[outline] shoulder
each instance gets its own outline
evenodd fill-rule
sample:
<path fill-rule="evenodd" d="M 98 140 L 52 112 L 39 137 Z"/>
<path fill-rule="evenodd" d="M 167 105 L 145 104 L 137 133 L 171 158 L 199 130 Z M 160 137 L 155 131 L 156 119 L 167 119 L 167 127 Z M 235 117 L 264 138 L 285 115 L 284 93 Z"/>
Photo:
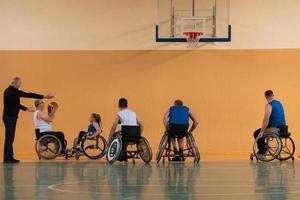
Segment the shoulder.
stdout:
<path fill-rule="evenodd" d="M 129 110 L 131 114 L 136 115 L 136 112 L 132 110 Z"/>
<path fill-rule="evenodd" d="M 271 111 L 272 109 L 272 105 L 269 103 L 265 105 L 265 110 L 267 111 Z"/>
<path fill-rule="evenodd" d="M 98 123 L 96 122 L 94 122 L 89 125 L 90 126 L 99 127 Z"/>

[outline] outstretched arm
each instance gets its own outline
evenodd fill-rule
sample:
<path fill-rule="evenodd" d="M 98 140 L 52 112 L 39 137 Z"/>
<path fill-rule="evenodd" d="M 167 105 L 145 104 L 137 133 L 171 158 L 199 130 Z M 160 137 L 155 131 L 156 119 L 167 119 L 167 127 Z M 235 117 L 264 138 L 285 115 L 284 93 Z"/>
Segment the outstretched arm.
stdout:
<path fill-rule="evenodd" d="M 120 117 L 117 115 L 115 118 L 112 126 L 109 134 L 109 140 L 110 142 L 112 138 L 114 133 L 115 133 L 117 127 L 120 120 Z"/>
<path fill-rule="evenodd" d="M 27 107 L 24 106 L 20 104 L 19 109 L 24 110 L 22 111 L 27 111 Z"/>
<path fill-rule="evenodd" d="M 45 98 L 46 99 L 50 99 L 54 97 L 55 96 L 50 94 L 44 95 L 34 93 L 30 93 L 19 90 L 18 93 L 20 97 L 29 98 L 41 99 Z"/>
<path fill-rule="evenodd" d="M 27 107 L 20 104 L 19 109 L 20 109 L 24 111 L 34 112 L 35 110 L 35 109 L 31 107 Z"/>
<path fill-rule="evenodd" d="M 261 137 L 265 131 L 268 126 L 269 122 L 269 118 L 270 118 L 272 112 L 272 108 L 270 104 L 267 104 L 265 107 L 265 113 L 262 125 L 260 134 L 258 135 Z"/>
<path fill-rule="evenodd" d="M 189 131 L 189 132 L 193 132 L 196 128 L 198 126 L 198 122 L 196 117 L 190 110 L 189 116 L 190 114 L 190 117 L 193 122 L 193 123 Z"/>

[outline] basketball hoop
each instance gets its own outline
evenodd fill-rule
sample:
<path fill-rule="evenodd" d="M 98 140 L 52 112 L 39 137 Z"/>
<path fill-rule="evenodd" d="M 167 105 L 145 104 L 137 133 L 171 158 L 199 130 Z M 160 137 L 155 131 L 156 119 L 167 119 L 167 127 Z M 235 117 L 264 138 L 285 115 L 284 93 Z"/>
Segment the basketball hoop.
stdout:
<path fill-rule="evenodd" d="M 193 31 L 189 32 L 183 32 L 183 34 L 185 37 L 187 41 L 187 48 L 197 48 L 199 46 L 199 42 L 201 38 L 202 35 L 203 37 L 203 32 L 198 32 Z"/>

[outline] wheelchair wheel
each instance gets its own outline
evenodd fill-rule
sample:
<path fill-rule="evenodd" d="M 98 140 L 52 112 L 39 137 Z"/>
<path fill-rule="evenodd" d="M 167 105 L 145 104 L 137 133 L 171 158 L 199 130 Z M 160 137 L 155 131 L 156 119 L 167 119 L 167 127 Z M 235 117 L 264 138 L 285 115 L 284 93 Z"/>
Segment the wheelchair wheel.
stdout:
<path fill-rule="evenodd" d="M 52 135 L 44 135 L 37 140 L 35 147 L 38 157 L 46 160 L 50 160 L 54 159 L 59 155 L 61 154 L 62 149 L 62 145 L 60 141 L 56 136 Z"/>
<path fill-rule="evenodd" d="M 279 156 L 276 158 L 281 161 L 282 161 L 291 159 L 294 155 L 295 151 L 295 146 L 294 141 L 290 138 L 292 137 L 287 137 L 289 138 L 282 138 L 282 149 Z"/>
<path fill-rule="evenodd" d="M 107 161 L 110 163 L 114 163 L 119 157 L 122 151 L 122 138 L 121 136 L 117 136 L 113 138 L 108 147 L 106 155 Z"/>
<path fill-rule="evenodd" d="M 253 152 L 256 158 L 261 161 L 265 162 L 269 162 L 277 158 L 279 155 L 282 149 L 282 142 L 280 137 L 274 133 L 264 133 L 264 134 L 261 138 L 257 138 L 255 141 L 253 148 Z M 258 140 L 264 141 L 265 146 L 262 152 L 259 152 L 258 145 Z"/>
<path fill-rule="evenodd" d="M 189 144 L 191 148 L 192 152 L 194 156 L 194 162 L 199 163 L 200 159 L 200 155 L 199 150 L 197 146 L 194 138 L 192 134 L 190 133 L 188 133 L 187 138 Z"/>
<path fill-rule="evenodd" d="M 142 137 L 141 137 L 140 141 L 137 145 L 137 149 L 140 156 L 145 163 L 150 163 L 152 159 L 152 150 L 150 145 L 146 138 Z"/>
<path fill-rule="evenodd" d="M 84 155 L 91 159 L 98 159 L 102 158 L 105 154 L 106 146 L 107 148 L 107 143 L 105 139 L 100 135 L 94 139 L 90 139 L 86 138 L 83 139 L 81 145 Z"/>
<path fill-rule="evenodd" d="M 160 142 L 158 150 L 156 156 L 157 163 L 159 163 L 161 159 L 166 148 L 166 146 L 168 142 L 168 135 L 169 134 L 165 133 L 162 138 Z"/>

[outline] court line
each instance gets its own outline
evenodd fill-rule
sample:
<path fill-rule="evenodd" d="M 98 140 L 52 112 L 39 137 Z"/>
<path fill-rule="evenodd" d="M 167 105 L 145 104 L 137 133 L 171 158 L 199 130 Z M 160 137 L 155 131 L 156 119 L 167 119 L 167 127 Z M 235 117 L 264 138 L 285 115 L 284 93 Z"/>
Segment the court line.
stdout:
<path fill-rule="evenodd" d="M 298 191 L 293 191 L 273 192 L 262 192 L 254 193 L 256 192 L 246 193 L 225 193 L 205 194 L 189 194 L 186 196 L 256 196 L 270 194 L 270 195 L 279 194 L 300 194 L 300 190 Z M 62 189 L 56 188 L 56 187 L 64 185 L 69 185 L 87 182 L 88 183 L 92 181 L 79 181 L 75 182 L 61 183 L 57 184 L 49 185 L 47 189 L 58 192 L 72 193 L 95 194 L 108 195 L 112 197 L 113 193 L 101 192 L 85 191 L 79 190 L 74 190 Z M 131 193 L 132 196 L 140 195 L 143 196 L 177 196 L 181 194 L 177 194 L 157 193 L 147 193 L 141 192 L 143 193 Z M 123 193 L 119 191 L 118 190 L 118 194 L 126 194 L 128 193 Z M 148 185 L 138 185 L 141 186 L 150 186 Z M 156 186 L 163 187 L 160 185 L 154 185 Z M 111 187 L 113 185 L 106 185 Z M 216 187 L 213 185 L 209 187 Z M 98 185 L 101 186 L 107 186 L 105 185 Z M 300 183 L 296 183 L 297 186 Z M 236 185 L 233 187 L 237 187 Z M 237 186 L 240 187 L 242 185 Z M 115 186 L 118 187 L 120 186 Z"/>

